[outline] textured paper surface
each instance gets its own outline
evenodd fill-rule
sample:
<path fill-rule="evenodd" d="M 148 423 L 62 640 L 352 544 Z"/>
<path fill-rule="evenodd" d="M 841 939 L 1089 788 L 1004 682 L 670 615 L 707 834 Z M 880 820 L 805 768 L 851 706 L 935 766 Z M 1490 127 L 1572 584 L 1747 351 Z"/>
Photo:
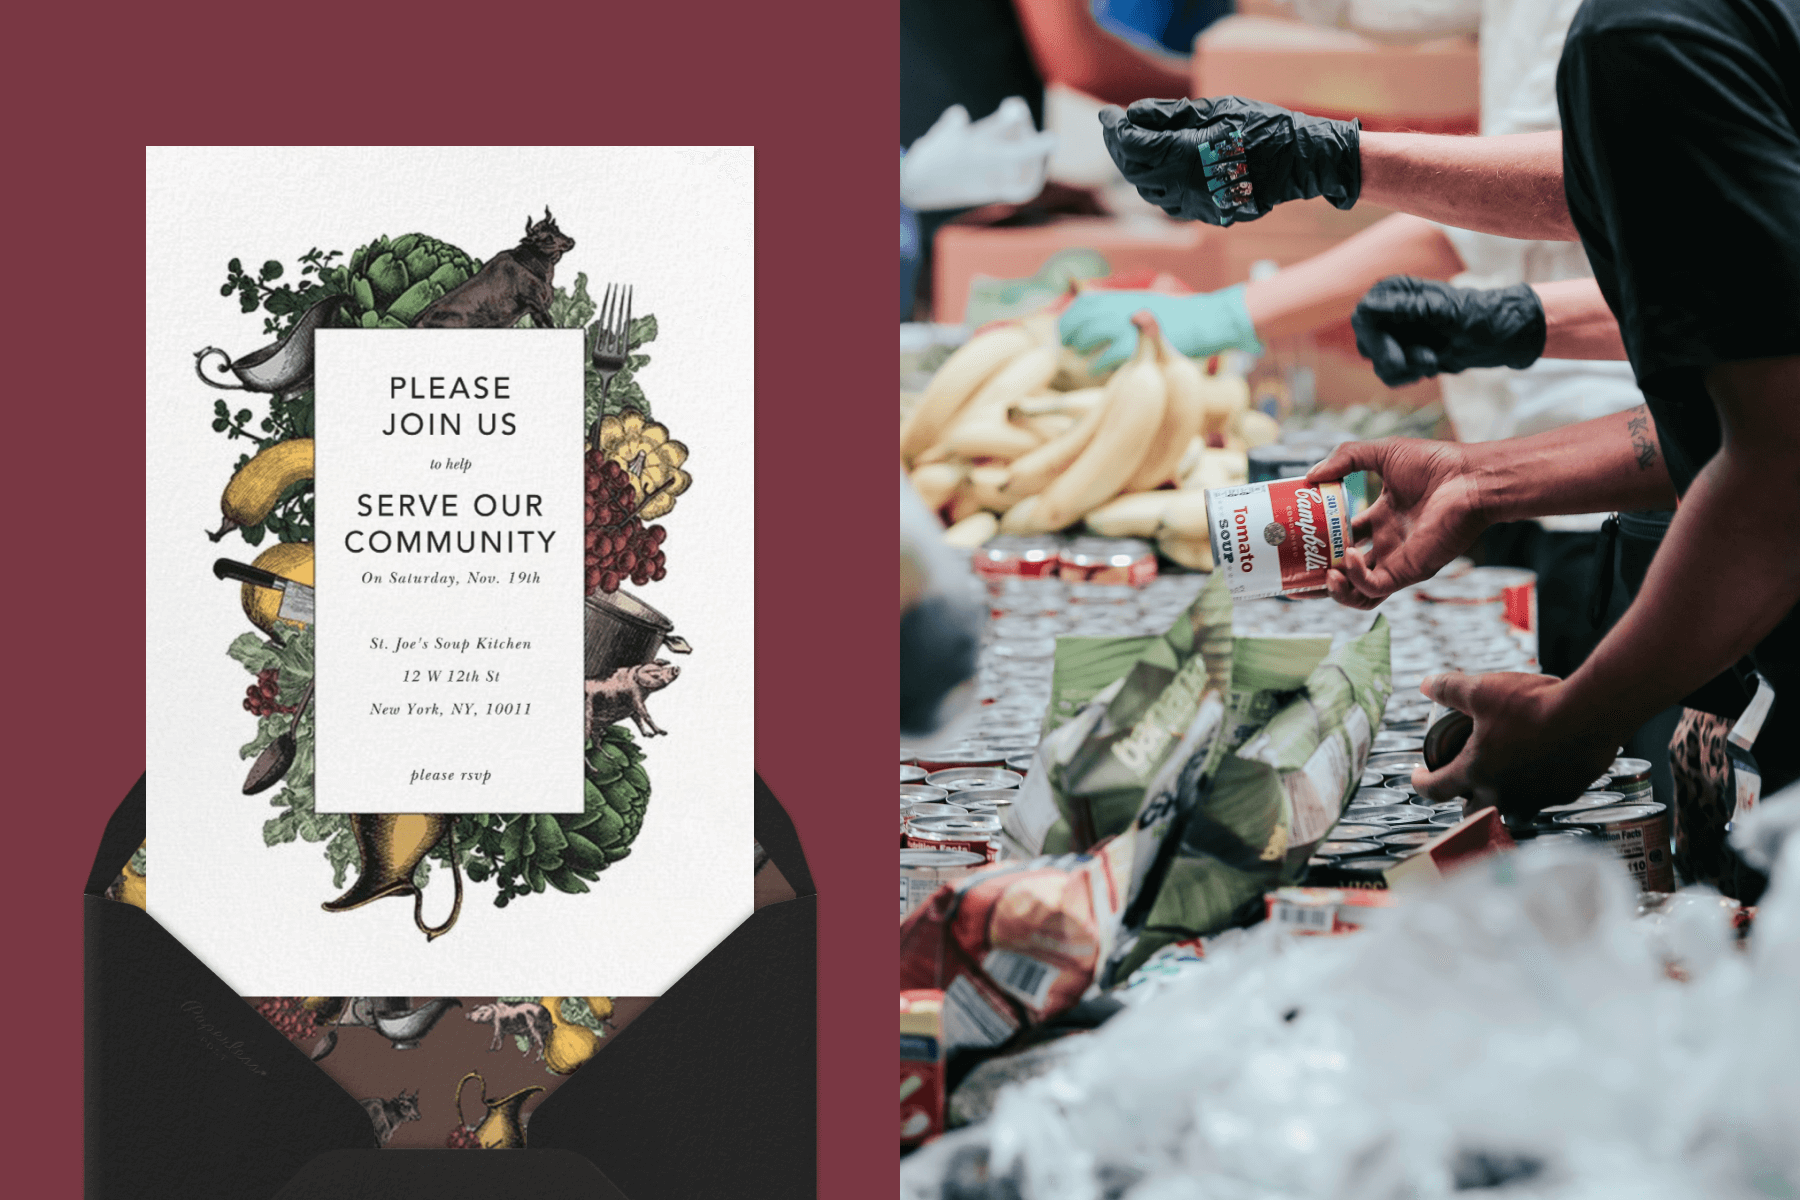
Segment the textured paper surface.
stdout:
<path fill-rule="evenodd" d="M 147 658 L 148 824 L 159 862 L 150 913 L 242 995 L 660 994 L 750 914 L 752 892 L 753 610 L 752 175 L 749 149 L 155 148 L 147 153 Z M 512 247 L 547 207 L 575 244 L 555 267 L 555 284 L 569 288 L 583 271 L 597 300 L 609 281 L 635 285 L 634 313 L 656 315 L 659 330 L 638 380 L 658 422 L 687 447 L 692 484 L 665 518 L 667 577 L 635 592 L 668 616 L 693 653 L 675 658 L 681 677 L 646 699 L 660 736 L 644 737 L 628 718 L 623 726 L 641 751 L 652 794 L 630 854 L 603 869 L 586 894 L 530 893 L 495 907 L 496 884 L 469 879 L 453 929 L 430 943 L 415 926 L 411 897 L 385 897 L 344 913 L 322 910 L 359 878 L 355 862 L 340 886 L 319 842 L 264 843 L 278 790 L 245 797 L 243 747 L 258 729 L 242 702 L 256 677 L 225 653 L 235 638 L 252 633 L 235 584 L 213 577 L 216 557 L 250 561 L 261 551 L 230 535 L 215 545 L 202 533 L 219 525 L 221 494 L 245 446 L 209 429 L 215 399 L 235 410 L 265 399 L 211 389 L 195 377 L 195 352 L 212 345 L 240 358 L 270 343 L 262 311 L 245 315 L 221 290 L 232 258 L 253 275 L 266 258 L 283 261 L 292 282 L 300 255 L 315 247 L 349 254 L 378 237 L 424 232 L 485 261 Z M 423 922 L 439 925 L 451 911 L 451 872 L 434 860 L 423 893 Z"/>

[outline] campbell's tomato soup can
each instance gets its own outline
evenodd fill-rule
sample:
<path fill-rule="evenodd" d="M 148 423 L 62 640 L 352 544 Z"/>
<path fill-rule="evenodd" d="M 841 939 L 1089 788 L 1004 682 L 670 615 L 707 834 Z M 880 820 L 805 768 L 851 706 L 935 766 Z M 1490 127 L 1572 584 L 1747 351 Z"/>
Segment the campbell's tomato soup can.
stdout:
<path fill-rule="evenodd" d="M 1648 760 L 1622 757 L 1615 760 L 1609 772 L 1612 788 L 1630 798 L 1648 797 L 1652 792 L 1652 765 Z"/>
<path fill-rule="evenodd" d="M 1078 537 L 1062 548 L 1059 558 L 1058 574 L 1065 582 L 1078 583 L 1136 586 L 1146 584 L 1157 577 L 1157 553 L 1150 543 L 1134 539 Z"/>
<path fill-rule="evenodd" d="M 973 552 L 973 568 L 977 575 L 994 579 L 1013 577 L 1032 578 L 1057 574 L 1059 564 L 1060 539 L 1050 536 L 1009 536 L 995 537 Z"/>
<path fill-rule="evenodd" d="M 922 783 L 901 783 L 900 788 L 901 800 L 915 802 L 942 802 L 948 799 L 949 793 L 947 789 Z"/>
<path fill-rule="evenodd" d="M 914 849 L 963 851 L 981 855 L 984 863 L 994 863 L 999 855 L 1000 822 L 997 817 L 981 814 L 967 813 L 961 816 L 923 819 L 916 816 L 909 824 L 906 836 L 906 848 Z"/>
<path fill-rule="evenodd" d="M 1212 549 L 1217 569 L 1226 573 L 1230 593 L 1235 600 L 1317 593 L 1325 590 L 1327 569 L 1342 564 L 1351 539 L 1354 502 L 1344 482 L 1307 483 L 1303 477 L 1212 489 L 1206 491 Z"/>
<path fill-rule="evenodd" d="M 928 786 L 943 789 L 946 793 L 976 790 L 1020 787 L 1023 777 L 1004 768 L 982 767 L 978 768 L 962 768 L 935 772 L 928 776 L 926 782 Z"/>
<path fill-rule="evenodd" d="M 926 778 L 927 772 L 916 764 L 902 763 L 900 767 L 900 778 L 899 782 L 903 785 L 920 783 Z"/>

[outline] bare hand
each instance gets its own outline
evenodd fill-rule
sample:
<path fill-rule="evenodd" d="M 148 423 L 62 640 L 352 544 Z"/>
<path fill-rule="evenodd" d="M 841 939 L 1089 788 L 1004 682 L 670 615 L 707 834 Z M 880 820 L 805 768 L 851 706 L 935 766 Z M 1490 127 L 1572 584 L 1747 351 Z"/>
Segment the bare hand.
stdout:
<path fill-rule="evenodd" d="M 1438 802 L 1461 798 L 1471 799 L 1470 809 L 1494 805 L 1507 815 L 1533 816 L 1545 806 L 1572 801 L 1604 773 L 1613 761 L 1620 744 L 1617 733 L 1566 713 L 1566 683 L 1552 676 L 1504 672 L 1475 676 L 1451 674 L 1424 679 L 1420 690 L 1434 701 L 1472 716 L 1474 724 L 1469 740 L 1455 760 L 1436 771 L 1416 770 L 1411 780 L 1419 795 Z"/>
<path fill-rule="evenodd" d="M 1332 481 L 1358 470 L 1374 471 L 1381 477 L 1381 496 L 1352 522 L 1354 540 L 1370 540 L 1369 548 L 1348 548 L 1343 568 L 1332 568 L 1327 575 L 1327 592 L 1339 603 L 1361 609 L 1371 608 L 1400 588 L 1429 578 L 1472 544 L 1489 523 L 1479 504 L 1479 490 L 1466 448 L 1453 442 L 1396 438 L 1373 442 L 1345 444 L 1307 474 L 1309 482 Z"/>

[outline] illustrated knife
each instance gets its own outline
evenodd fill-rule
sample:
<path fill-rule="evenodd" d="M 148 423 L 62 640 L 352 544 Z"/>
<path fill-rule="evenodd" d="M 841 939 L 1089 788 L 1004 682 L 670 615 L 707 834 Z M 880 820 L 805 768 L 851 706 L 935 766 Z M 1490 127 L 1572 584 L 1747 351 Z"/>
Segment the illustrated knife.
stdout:
<path fill-rule="evenodd" d="M 222 558 L 213 563 L 213 572 L 217 578 L 233 580 L 279 591 L 282 597 L 277 616 L 281 621 L 304 628 L 314 623 L 315 588 L 254 566 Z"/>

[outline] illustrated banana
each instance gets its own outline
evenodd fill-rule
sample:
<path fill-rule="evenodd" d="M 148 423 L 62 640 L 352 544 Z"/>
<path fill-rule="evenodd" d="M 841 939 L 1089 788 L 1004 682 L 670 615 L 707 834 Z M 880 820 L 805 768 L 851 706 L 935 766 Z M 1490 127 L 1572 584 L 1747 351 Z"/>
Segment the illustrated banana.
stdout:
<path fill-rule="evenodd" d="M 909 476 L 910 481 L 927 508 L 934 511 L 942 507 L 951 497 L 966 475 L 966 467 L 948 462 L 939 462 L 916 467 Z"/>
<path fill-rule="evenodd" d="M 975 498 L 972 485 L 966 479 L 953 494 L 946 507 L 947 523 L 952 526 L 979 512 L 984 511 Z"/>
<path fill-rule="evenodd" d="M 1178 468 L 1191 442 L 1201 430 L 1204 406 L 1204 377 L 1198 364 L 1171 346 L 1159 331 L 1155 339 L 1157 359 L 1167 387 L 1167 402 L 1162 423 L 1142 464 L 1124 486 L 1127 493 L 1149 491 L 1175 479 Z"/>
<path fill-rule="evenodd" d="M 1048 415 L 1066 415 L 1078 418 L 1088 413 L 1102 398 L 1105 389 L 1101 387 L 1091 387 L 1072 391 L 1044 391 L 1029 395 L 1012 406 L 1008 413 L 1010 419 L 1019 419 Z"/>
<path fill-rule="evenodd" d="M 938 441 L 964 406 L 986 382 L 1015 358 L 1034 348 L 1036 339 L 1019 324 L 1009 324 L 977 335 L 951 355 L 934 376 L 901 432 L 901 455 L 903 461 L 908 461 Z"/>
<path fill-rule="evenodd" d="M 223 492 L 221 503 L 224 522 L 218 531 L 207 534 L 216 543 L 234 528 L 256 526 L 267 518 L 288 488 L 311 477 L 314 472 L 314 441 L 308 437 L 281 442 L 260 451 L 235 474 Z"/>
<path fill-rule="evenodd" d="M 1132 318 L 1141 336 L 1131 359 L 1115 373 L 1108 385 L 1106 410 L 1099 428 L 1074 462 L 1039 495 L 1034 520 L 1046 530 L 1062 529 L 1120 492 L 1150 451 L 1151 442 L 1162 423 L 1167 404 L 1167 385 L 1156 359 L 1157 325 L 1148 312 L 1140 312 Z"/>

